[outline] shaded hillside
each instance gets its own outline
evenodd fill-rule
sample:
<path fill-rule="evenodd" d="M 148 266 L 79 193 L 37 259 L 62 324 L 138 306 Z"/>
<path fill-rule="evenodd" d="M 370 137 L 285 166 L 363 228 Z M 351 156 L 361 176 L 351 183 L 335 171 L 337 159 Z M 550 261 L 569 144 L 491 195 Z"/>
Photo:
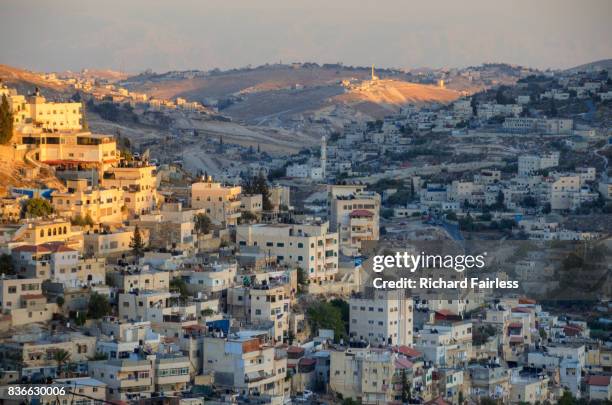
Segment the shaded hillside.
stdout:
<path fill-rule="evenodd" d="M 612 59 L 605 59 L 596 61 L 581 65 L 565 70 L 568 72 L 577 72 L 581 71 L 588 72 L 606 70 L 612 70 Z"/>

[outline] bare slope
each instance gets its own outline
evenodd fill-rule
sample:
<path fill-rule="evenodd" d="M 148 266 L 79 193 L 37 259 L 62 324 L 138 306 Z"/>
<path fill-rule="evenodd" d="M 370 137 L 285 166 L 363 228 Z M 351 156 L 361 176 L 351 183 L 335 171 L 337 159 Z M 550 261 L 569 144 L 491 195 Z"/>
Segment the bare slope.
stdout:
<path fill-rule="evenodd" d="M 362 85 L 351 88 L 347 93 L 337 96 L 336 100 L 350 104 L 370 103 L 394 109 L 407 104 L 446 103 L 452 102 L 461 96 L 460 92 L 435 86 L 419 84 L 396 80 L 365 81 Z"/>
<path fill-rule="evenodd" d="M 68 93 L 70 90 L 68 86 L 54 81 L 45 79 L 44 75 L 26 70 L 6 65 L 0 64 L 0 78 L 11 87 L 15 87 L 20 92 L 24 94 L 31 91 L 34 87 L 38 87 L 43 90 L 48 95 L 52 95 L 60 93 Z"/>

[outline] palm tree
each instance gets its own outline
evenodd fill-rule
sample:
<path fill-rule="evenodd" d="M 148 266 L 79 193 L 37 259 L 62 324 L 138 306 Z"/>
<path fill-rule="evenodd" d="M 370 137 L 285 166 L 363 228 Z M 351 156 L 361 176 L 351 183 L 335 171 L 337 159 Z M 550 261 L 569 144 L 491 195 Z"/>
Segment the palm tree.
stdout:
<path fill-rule="evenodd" d="M 68 351 L 62 349 L 56 350 L 53 355 L 53 359 L 57 362 L 57 365 L 58 375 L 61 375 L 61 371 L 63 367 L 69 360 L 71 355 Z"/>

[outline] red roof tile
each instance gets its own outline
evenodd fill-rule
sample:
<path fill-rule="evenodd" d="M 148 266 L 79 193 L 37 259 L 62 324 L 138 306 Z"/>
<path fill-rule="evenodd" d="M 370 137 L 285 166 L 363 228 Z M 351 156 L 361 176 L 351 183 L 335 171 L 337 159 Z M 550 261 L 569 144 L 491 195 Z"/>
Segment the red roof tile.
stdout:
<path fill-rule="evenodd" d="M 362 209 L 358 209 L 353 211 L 348 215 L 352 218 L 359 217 L 373 217 L 374 215 L 373 213 L 367 210 Z"/>
<path fill-rule="evenodd" d="M 588 377 L 587 385 L 599 386 L 609 386 L 610 384 L 610 376 L 596 375 L 592 375 Z"/>
<path fill-rule="evenodd" d="M 394 348 L 394 350 L 407 356 L 413 358 L 422 356 L 422 353 L 415 349 L 403 345 L 398 347 Z"/>
<path fill-rule="evenodd" d="M 12 251 L 19 252 L 44 253 L 51 253 L 51 250 L 46 247 L 43 245 L 22 245 L 12 249 Z"/>

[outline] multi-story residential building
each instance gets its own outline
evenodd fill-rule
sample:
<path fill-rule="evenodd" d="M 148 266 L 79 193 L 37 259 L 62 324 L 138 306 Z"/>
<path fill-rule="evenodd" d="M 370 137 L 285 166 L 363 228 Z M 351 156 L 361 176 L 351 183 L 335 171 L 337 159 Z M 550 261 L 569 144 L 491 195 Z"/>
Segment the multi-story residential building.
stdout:
<path fill-rule="evenodd" d="M 81 103 L 77 102 L 64 103 L 48 102 L 40 93 L 37 88 L 33 94 L 27 97 L 24 103 L 19 104 L 15 103 L 12 107 L 22 107 L 16 108 L 19 121 L 18 123 L 32 124 L 48 130 L 80 130 L 82 127 L 82 108 Z"/>
<path fill-rule="evenodd" d="M 134 225 L 111 229 L 103 229 L 99 231 L 88 231 L 83 234 L 84 244 L 84 252 L 89 255 L 97 257 L 102 257 L 109 258 L 118 257 L 132 250 L 130 244 L 133 238 L 135 229 Z M 149 230 L 145 228 L 138 229 L 145 246 L 149 245 Z"/>
<path fill-rule="evenodd" d="M 233 186 L 227 187 L 215 182 L 209 181 L 204 181 L 191 184 L 191 206 L 194 208 L 202 208 L 211 219 L 215 223 L 219 224 L 224 223 L 231 226 L 236 225 L 240 214 L 240 195 L 242 190 L 240 186 Z"/>
<path fill-rule="evenodd" d="M 177 297 L 177 294 L 162 290 L 140 290 L 127 293 L 120 293 L 118 296 L 118 313 L 120 320 L 141 321 L 149 320 L 152 322 L 161 322 L 162 319 L 159 313 L 160 309 L 171 307 L 171 299 Z"/>
<path fill-rule="evenodd" d="M 350 337 L 355 340 L 366 341 L 373 345 L 398 345 L 413 346 L 413 310 L 412 299 L 406 296 L 403 290 L 384 291 L 380 290 L 369 290 L 364 293 L 354 295 L 349 299 L 350 313 Z"/>
<path fill-rule="evenodd" d="M 415 348 L 423 354 L 425 360 L 431 361 L 436 365 L 448 367 L 456 367 L 465 365 L 472 356 L 472 325 L 471 321 L 441 321 L 443 322 L 429 323 L 425 324 L 423 328 L 415 337 Z"/>
<path fill-rule="evenodd" d="M 510 393 L 509 400 L 513 403 L 526 403 L 533 404 L 546 402 L 548 399 L 549 391 L 548 387 L 550 379 L 546 376 L 541 375 L 531 376 L 526 376 L 516 375 L 512 374 L 510 381 Z"/>
<path fill-rule="evenodd" d="M 230 289 L 236 285 L 235 279 L 238 272 L 237 262 L 231 261 L 229 262 L 216 262 L 199 266 L 192 270 L 186 270 L 181 273 L 181 278 L 185 281 L 187 289 L 190 294 L 204 293 L 210 297 L 218 298 Z"/>
<path fill-rule="evenodd" d="M 264 342 L 261 338 L 237 337 L 220 337 L 206 336 L 203 341 L 203 367 L 205 372 L 210 371 L 214 372 L 214 382 L 216 386 L 242 394 L 265 394 L 280 397 L 288 396 L 289 386 L 285 384 L 285 378 L 287 374 L 287 357 L 283 355 L 273 346 Z"/>
<path fill-rule="evenodd" d="M 278 261 L 285 264 L 298 266 L 307 272 L 309 278 L 314 281 L 320 282 L 333 280 L 338 270 L 338 233 L 330 232 L 328 223 L 313 223 L 299 224 L 268 224 L 238 225 L 236 232 L 236 242 L 239 246 L 257 246 L 263 252 L 271 256 L 276 256 Z"/>
<path fill-rule="evenodd" d="M 157 207 L 162 200 L 157 190 L 159 182 L 155 166 L 143 161 L 134 161 L 132 162 L 125 162 L 115 167 L 110 167 L 104 172 L 100 182 L 103 187 L 120 189 L 124 191 L 123 199 L 129 214 L 134 216 L 149 212 Z"/>
<path fill-rule="evenodd" d="M 535 118 L 513 117 L 511 118 L 506 118 L 503 124 L 503 127 L 507 132 L 522 133 L 541 132 L 545 134 L 571 134 L 573 129 L 573 119 L 545 119 Z"/>
<path fill-rule="evenodd" d="M 278 185 L 274 185 L 269 188 L 270 194 L 269 198 L 273 208 L 273 211 L 280 211 L 283 207 L 287 209 L 291 207 L 290 196 L 290 188 L 286 186 Z"/>
<path fill-rule="evenodd" d="M 165 271 L 158 271 L 150 269 L 147 264 L 144 266 L 132 266 L 116 267 L 115 271 L 109 272 L 109 277 L 113 280 L 111 284 L 123 292 L 130 292 L 136 290 L 142 290 L 146 291 L 153 290 L 164 290 L 169 288 L 170 280 L 170 273 Z"/>
<path fill-rule="evenodd" d="M 104 134 L 95 134 L 88 132 L 48 132 L 38 128 L 27 127 L 20 130 L 15 138 L 20 143 L 29 146 L 32 150 L 34 159 L 52 166 L 71 164 L 94 164 L 101 170 L 119 162 L 120 154 L 113 136 Z"/>
<path fill-rule="evenodd" d="M 273 339 L 277 342 L 283 342 L 288 336 L 290 312 L 290 298 L 286 294 L 285 287 L 281 285 L 277 286 L 259 285 L 251 287 L 249 296 L 250 306 L 249 312 L 250 314 L 250 323 L 256 325 L 260 323 L 267 323 L 272 322 L 274 332 Z"/>
<path fill-rule="evenodd" d="M 75 332 L 67 333 L 37 336 L 27 335 L 12 336 L 13 338 L 0 344 L 0 360 L 4 368 L 12 370 L 19 370 L 21 376 L 29 377 L 39 373 L 47 377 L 57 377 L 64 371 L 59 369 L 58 364 L 53 355 L 60 350 L 67 352 L 76 372 L 85 372 L 87 368 L 87 362 L 95 355 L 96 337 L 88 336 Z"/>
<path fill-rule="evenodd" d="M 528 176 L 532 175 L 538 171 L 549 168 L 554 167 L 559 165 L 559 160 L 560 154 L 557 152 L 553 152 L 551 153 L 539 156 L 535 155 L 520 155 L 518 158 L 518 176 Z"/>
<path fill-rule="evenodd" d="M 106 384 L 106 399 L 114 401 L 134 401 L 142 399 L 150 398 L 155 388 L 154 379 L 154 369 L 153 365 L 154 359 L 111 359 L 102 361 L 91 361 L 89 364 L 89 373 L 91 377 L 101 381 Z"/>
<path fill-rule="evenodd" d="M 552 210 L 566 210 L 571 208 L 574 195 L 580 192 L 581 188 L 580 176 L 561 176 L 550 184 L 550 204 Z"/>
<path fill-rule="evenodd" d="M 510 374 L 507 368 L 494 364 L 490 364 L 484 365 L 479 364 L 475 365 L 470 365 L 467 369 L 471 385 L 471 398 L 489 398 L 498 399 L 506 402 L 510 394 Z"/>
<path fill-rule="evenodd" d="M 160 249 L 174 249 L 189 250 L 195 248 L 196 239 L 195 224 L 193 220 L 193 209 L 182 213 L 185 215 L 174 215 L 182 211 L 176 212 L 163 210 L 161 211 L 155 211 L 148 214 L 142 214 L 138 220 L 131 221 L 130 223 L 148 231 L 149 235 L 149 247 Z"/>
<path fill-rule="evenodd" d="M 180 395 L 188 389 L 191 378 L 190 373 L 190 362 L 189 357 L 179 355 L 170 354 L 166 355 L 156 355 L 154 362 L 154 376 L 155 392 L 161 392 L 169 396 Z"/>
<path fill-rule="evenodd" d="M 262 198 L 261 194 L 252 195 L 248 195 L 242 194 L 240 197 L 240 207 L 241 211 L 246 211 L 256 215 L 261 215 L 263 209 Z"/>
<path fill-rule="evenodd" d="M 52 219 L 37 219 L 28 221 L 22 224 L 15 232 L 12 236 L 11 240 L 8 244 L 9 248 L 12 248 L 23 245 L 37 245 L 45 243 L 56 242 L 64 243 L 69 247 L 76 249 L 80 251 L 83 247 L 83 235 L 82 231 L 73 229 L 69 220 L 63 219 L 56 218 Z"/>
<path fill-rule="evenodd" d="M 362 241 L 375 241 L 379 239 L 379 220 L 381 199 L 379 193 L 363 191 L 363 186 L 329 186 L 328 193 L 331 197 L 330 201 L 330 229 L 339 233 L 340 243 L 340 247 L 343 253 L 349 255 L 354 255 L 359 254 L 361 247 Z"/>
<path fill-rule="evenodd" d="M 124 202 L 122 189 L 111 188 L 111 189 L 88 187 L 86 178 L 76 180 L 68 180 L 67 183 L 68 190 L 66 192 L 56 191 L 52 193 L 52 201 L 55 211 L 61 216 L 68 218 L 73 218 L 77 216 L 84 218 L 88 217 L 92 219 L 94 223 L 121 223 L 123 216 L 128 212 L 123 210 Z"/>
<path fill-rule="evenodd" d="M 12 250 L 12 258 L 18 274 L 23 277 L 40 278 L 63 284 L 67 287 L 82 287 L 105 283 L 105 260 L 101 258 L 85 258 L 75 249 L 71 248 L 60 242 L 53 242 L 39 245 L 22 245 Z"/>
<path fill-rule="evenodd" d="M 591 400 L 595 400 L 608 401 L 612 400 L 612 380 L 611 376 L 607 375 L 592 375 L 587 377 L 586 382 L 587 387 L 588 391 L 588 398 Z"/>
<path fill-rule="evenodd" d="M 113 317 L 105 317 L 100 325 L 102 334 L 98 338 L 96 345 L 96 352 L 105 354 L 109 360 L 118 359 L 138 359 L 139 348 L 143 348 L 149 352 L 153 352 L 157 351 L 162 341 L 162 336 L 151 329 L 151 322 L 147 321 L 137 322 L 125 322 Z"/>
<path fill-rule="evenodd" d="M 58 312 L 58 307 L 56 303 L 48 303 L 46 298 L 42 291 L 42 283 L 45 279 L 37 278 L 12 278 L 4 277 L 0 279 L 0 307 L 6 315 L 10 315 L 10 326 L 18 326 L 36 322 L 43 322 L 51 320 L 54 313 Z"/>
<path fill-rule="evenodd" d="M 375 404 L 401 402 L 401 384 L 402 374 L 410 372 L 412 365 L 402 354 L 389 350 L 373 349 L 369 348 L 341 348 L 330 351 L 330 388 L 344 398 L 360 399 L 362 404 Z"/>

